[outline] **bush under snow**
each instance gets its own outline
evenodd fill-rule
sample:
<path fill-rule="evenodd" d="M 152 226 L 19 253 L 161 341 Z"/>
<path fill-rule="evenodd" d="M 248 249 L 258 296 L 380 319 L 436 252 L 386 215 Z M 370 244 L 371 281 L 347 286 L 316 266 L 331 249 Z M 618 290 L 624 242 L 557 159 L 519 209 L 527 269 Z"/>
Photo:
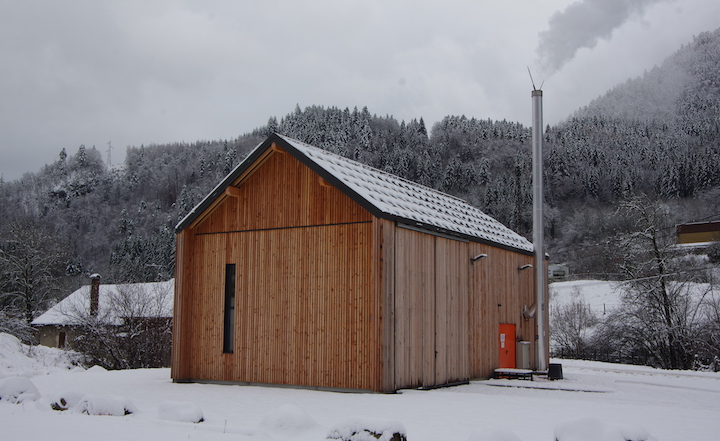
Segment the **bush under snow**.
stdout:
<path fill-rule="evenodd" d="M 35 401 L 40 397 L 40 393 L 34 384 L 28 378 L 22 377 L 8 377 L 0 380 L 0 401 L 6 401 L 17 404 L 29 401 Z"/>
<path fill-rule="evenodd" d="M 71 391 L 67 391 L 56 395 L 50 399 L 50 406 L 53 410 L 62 411 L 74 408 L 81 401 L 85 394 L 78 392 Z"/>
<path fill-rule="evenodd" d="M 137 409 L 131 401 L 126 398 L 111 396 L 89 394 L 84 396 L 74 408 L 73 410 L 78 413 L 84 413 L 90 415 L 125 416 L 126 415 L 136 413 Z"/>

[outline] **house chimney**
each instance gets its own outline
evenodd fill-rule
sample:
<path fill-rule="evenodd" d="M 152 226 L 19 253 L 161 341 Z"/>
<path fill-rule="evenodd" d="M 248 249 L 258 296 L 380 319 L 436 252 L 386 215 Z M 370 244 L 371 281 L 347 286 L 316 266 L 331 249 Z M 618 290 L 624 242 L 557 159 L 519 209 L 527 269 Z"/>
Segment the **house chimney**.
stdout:
<path fill-rule="evenodd" d="M 99 305 L 99 289 L 101 276 L 96 273 L 89 276 L 91 280 L 90 295 L 90 313 L 91 317 L 97 317 L 98 313 Z"/>

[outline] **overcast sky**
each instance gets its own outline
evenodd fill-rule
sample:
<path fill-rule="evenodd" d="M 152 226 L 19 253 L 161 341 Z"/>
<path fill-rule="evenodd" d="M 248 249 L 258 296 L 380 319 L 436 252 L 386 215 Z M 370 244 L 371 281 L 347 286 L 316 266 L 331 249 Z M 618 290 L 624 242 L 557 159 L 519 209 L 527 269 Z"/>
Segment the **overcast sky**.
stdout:
<path fill-rule="evenodd" d="M 367 107 L 372 114 L 391 115 L 401 121 L 423 117 L 428 128 L 448 115 L 510 120 L 531 124 L 529 65 L 538 88 L 543 81 L 545 122 L 554 125 L 620 82 L 642 75 L 701 32 L 720 28 L 720 1 L 716 0 L 464 0 L 372 0 L 100 1 L 68 1 L 0 0 L 0 173 L 7 182 L 56 160 L 62 147 L 73 155 L 81 144 L 98 147 L 107 159 L 108 142 L 112 142 L 112 164 L 121 163 L 127 146 L 180 141 L 231 139 L 266 123 L 270 116 L 282 117 L 300 106 Z"/>

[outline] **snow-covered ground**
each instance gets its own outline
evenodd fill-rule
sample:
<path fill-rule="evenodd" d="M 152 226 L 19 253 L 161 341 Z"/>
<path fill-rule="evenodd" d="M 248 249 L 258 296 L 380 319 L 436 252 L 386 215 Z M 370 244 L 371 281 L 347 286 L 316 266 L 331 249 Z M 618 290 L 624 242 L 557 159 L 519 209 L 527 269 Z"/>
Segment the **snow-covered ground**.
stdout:
<path fill-rule="evenodd" d="M 65 440 L 165 440 L 188 439 L 205 440 L 228 439 L 308 441 L 348 437 L 359 427 L 405 432 L 409 441 L 438 440 L 483 441 L 552 440 L 617 441 L 634 439 L 681 440 L 720 440 L 717 418 L 720 413 L 720 373 L 657 370 L 652 368 L 570 360 L 552 360 L 563 364 L 564 380 L 552 382 L 536 377 L 536 381 L 504 380 L 473 381 L 468 385 L 430 391 L 404 390 L 395 395 L 337 393 L 287 388 L 189 384 L 172 384 L 168 369 L 108 371 L 96 367 L 87 370 L 77 367 L 78 355 L 48 348 L 23 346 L 13 337 L 0 334 L 0 393 L 26 387 L 28 378 L 33 386 L 20 399 L 0 401 L 0 440 L 60 439 Z M 554 283 L 551 287 L 551 304 L 566 304 L 579 296 L 599 316 L 619 305 L 619 294 L 612 283 L 592 281 Z M 51 410 L 51 405 L 70 408 L 63 412 Z M 357 435 L 352 441 L 363 441 L 369 438 Z"/>
<path fill-rule="evenodd" d="M 41 351 L 33 350 L 28 358 L 28 348 L 7 335 L 0 335 L 0 384 L 17 384 L 13 376 L 29 377 L 41 396 L 38 400 L 26 399 L 19 404 L 0 401 L 0 440 L 154 440 L 323 440 L 359 424 L 405 429 L 408 441 L 553 440 L 556 435 L 562 440 L 597 440 L 646 439 L 669 440 L 715 440 L 720 438 L 720 374 L 685 371 L 665 371 L 642 367 L 580 361 L 561 360 L 565 379 L 552 382 L 538 378 L 534 381 L 510 380 L 474 381 L 467 385 L 429 391 L 405 390 L 393 395 L 338 393 L 289 388 L 171 383 L 168 369 L 108 371 L 99 368 L 83 369 L 71 366 L 64 367 L 59 360 L 72 360 L 59 352 L 51 358 L 44 349 L 41 363 L 31 357 Z M 120 402 L 135 413 L 122 416 L 99 416 L 82 413 L 78 410 L 98 403 L 108 409 Z M 50 404 L 63 396 L 78 403 L 76 410 L 52 411 Z M 205 421 L 196 424 L 185 421 L 199 416 Z"/>

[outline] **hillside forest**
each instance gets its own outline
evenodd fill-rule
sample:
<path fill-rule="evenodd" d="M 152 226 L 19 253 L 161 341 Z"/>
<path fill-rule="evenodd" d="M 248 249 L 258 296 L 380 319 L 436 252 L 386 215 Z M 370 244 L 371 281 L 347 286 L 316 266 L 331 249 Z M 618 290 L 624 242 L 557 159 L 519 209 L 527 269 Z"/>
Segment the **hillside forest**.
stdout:
<path fill-rule="evenodd" d="M 515 122 L 450 115 L 428 127 L 422 117 L 401 122 L 390 115 L 377 115 L 366 109 L 316 106 L 298 107 L 284 117 L 270 117 L 266 125 L 233 139 L 128 147 L 123 167 L 107 167 L 102 152 L 93 146 L 59 147 L 58 155 L 41 170 L 25 173 L 21 179 L 0 184 L 0 328 L 16 330 L 86 281 L 87 274 L 101 273 L 104 283 L 159 281 L 174 277 L 174 226 L 267 135 L 275 131 L 467 200 L 512 229 L 532 239 L 531 129 Z M 633 268 L 628 264 L 642 253 L 628 242 L 641 226 L 651 228 L 660 252 L 675 241 L 675 224 L 720 219 L 720 30 L 703 33 L 642 76 L 619 85 L 558 124 L 544 129 L 545 233 L 551 263 L 566 263 L 574 276 L 624 280 L 658 270 Z M 703 251 L 713 263 L 720 259 L 717 245 Z M 707 281 L 706 272 L 695 271 L 692 280 Z"/>

